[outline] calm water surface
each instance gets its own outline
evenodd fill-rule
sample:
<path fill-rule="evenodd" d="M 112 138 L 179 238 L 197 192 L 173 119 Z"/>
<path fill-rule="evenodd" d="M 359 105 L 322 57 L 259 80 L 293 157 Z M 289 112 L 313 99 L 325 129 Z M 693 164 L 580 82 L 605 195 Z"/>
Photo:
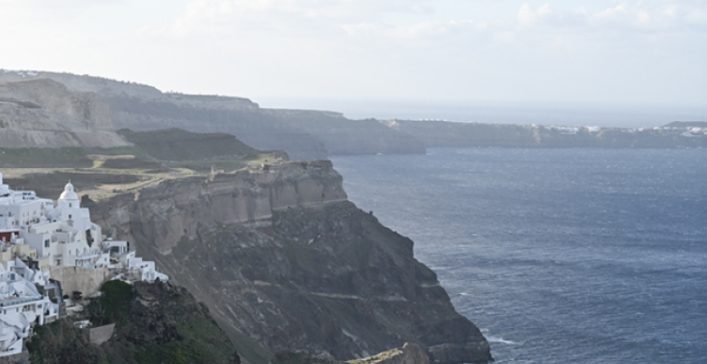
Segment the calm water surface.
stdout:
<path fill-rule="evenodd" d="M 707 150 L 481 149 L 431 149 L 427 155 L 333 157 L 335 167 L 344 177 L 344 186 L 351 200 L 364 210 L 373 212 L 383 224 L 415 240 L 415 256 L 436 271 L 458 311 L 477 324 L 489 340 L 497 363 L 707 363 Z"/>

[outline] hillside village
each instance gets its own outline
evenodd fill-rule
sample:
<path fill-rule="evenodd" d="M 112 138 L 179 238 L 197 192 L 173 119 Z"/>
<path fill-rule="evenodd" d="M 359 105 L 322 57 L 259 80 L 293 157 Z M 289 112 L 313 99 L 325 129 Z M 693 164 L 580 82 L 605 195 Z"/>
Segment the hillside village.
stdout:
<path fill-rule="evenodd" d="M 22 191 L 14 190 L 4 183 L 0 172 L 0 270 L 0 358 L 20 353 L 23 347 L 23 340 L 31 335 L 33 327 L 58 320 L 64 311 L 64 297 L 73 292 L 68 287 L 82 287 L 83 291 L 75 291 L 86 296 L 96 293 L 103 282 L 110 279 L 121 279 L 129 281 L 166 281 L 169 277 L 156 271 L 154 262 L 141 260 L 127 241 L 115 241 L 103 235 L 101 227 L 91 221 L 89 209 L 81 207 L 79 198 L 69 180 L 56 203 L 50 199 L 38 197 L 34 191 Z"/>

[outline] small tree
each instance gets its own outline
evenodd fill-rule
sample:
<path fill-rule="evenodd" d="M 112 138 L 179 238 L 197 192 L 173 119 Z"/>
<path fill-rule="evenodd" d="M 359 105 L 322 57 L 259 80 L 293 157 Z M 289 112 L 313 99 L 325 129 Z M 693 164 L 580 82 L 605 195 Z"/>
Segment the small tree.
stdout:
<path fill-rule="evenodd" d="M 74 302 L 79 301 L 83 299 L 82 292 L 78 291 L 73 291 L 71 297 Z"/>
<path fill-rule="evenodd" d="M 99 298 L 92 299 L 87 308 L 87 312 L 91 321 L 95 325 L 101 325 L 113 322 L 119 323 L 127 316 L 130 308 L 130 303 L 135 295 L 134 291 L 132 286 L 120 280 L 112 280 L 105 283 L 100 290 L 102 294 Z"/>

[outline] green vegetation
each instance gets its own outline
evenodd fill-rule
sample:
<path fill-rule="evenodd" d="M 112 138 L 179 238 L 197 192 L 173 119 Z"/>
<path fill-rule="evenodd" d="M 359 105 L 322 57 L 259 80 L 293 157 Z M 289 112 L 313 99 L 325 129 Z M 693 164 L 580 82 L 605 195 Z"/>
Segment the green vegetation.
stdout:
<path fill-rule="evenodd" d="M 99 351 L 96 346 L 92 346 L 82 334 L 80 330 L 76 329 L 70 321 L 66 320 L 59 320 L 48 325 L 38 326 L 35 327 L 35 335 L 32 340 L 27 343 L 27 348 L 30 353 L 32 364 L 72 363 L 76 364 L 91 363 L 109 363 L 105 361 L 99 361 Z"/>
<path fill-rule="evenodd" d="M 100 297 L 93 299 L 86 309 L 89 315 L 90 320 L 94 326 L 100 326 L 111 323 L 115 323 L 122 324 L 129 315 L 130 304 L 135 295 L 132 285 L 119 280 L 112 280 L 107 282 L 101 287 L 100 292 L 102 293 Z"/>
<path fill-rule="evenodd" d="M 267 158 L 271 153 L 262 153 L 240 141 L 233 135 L 216 133 L 206 134 L 193 133 L 178 129 L 171 129 L 143 132 L 135 132 L 126 128 L 118 132 L 134 145 L 114 148 L 82 148 L 76 147 L 54 148 L 0 148 L 0 165 L 4 167 L 31 168 L 47 168 L 51 167 L 129 169 L 155 169 L 167 164 L 171 167 L 179 167 L 187 165 L 195 165 L 201 168 L 205 165 L 209 167 L 214 163 L 222 167 L 233 167 L 234 161 L 238 161 L 238 168 L 242 168 L 246 162 Z M 273 156 L 269 159 L 277 159 L 282 156 Z M 0 128 L 4 122 L 0 120 Z"/>
<path fill-rule="evenodd" d="M 164 283 L 150 284 L 137 282 L 134 287 L 121 281 L 109 281 L 101 287 L 102 296 L 92 299 L 86 310 L 95 327 L 110 322 L 117 322 L 112 338 L 99 346 L 89 343 L 82 331 L 75 328 L 70 318 L 65 318 L 51 324 L 36 327 L 36 336 L 27 344 L 32 363 L 47 364 L 69 363 L 76 364 L 153 364 L 168 363 L 183 364 L 240 363 L 233 345 L 208 313 L 208 309 L 183 288 Z"/>
<path fill-rule="evenodd" d="M 137 351 L 136 358 L 139 363 L 149 364 L 172 363 L 179 364 L 202 363 L 215 363 L 234 354 L 230 346 L 225 346 L 214 347 L 213 343 L 217 343 L 224 340 L 224 336 L 221 332 L 214 330 L 215 322 L 205 317 L 190 315 L 178 317 L 175 323 L 178 334 L 184 339 L 178 342 L 165 345 L 158 343 L 148 345 Z"/>
<path fill-rule="evenodd" d="M 21 148 L 17 149 L 5 148 L 0 148 L 0 164 L 3 168 L 14 167 L 18 167 L 22 168 L 29 167 L 63 167 L 86 168 L 91 167 L 93 163 L 87 156 L 86 151 L 82 148 L 68 148 Z"/>
<path fill-rule="evenodd" d="M 207 175 L 214 170 L 227 173 L 244 168 L 251 164 L 274 163 L 288 158 L 283 152 L 259 152 L 227 134 L 197 134 L 178 129 L 140 132 L 125 129 L 118 132 L 135 145 L 130 146 L 104 149 L 100 148 L 22 148 L 18 149 L 0 148 L 0 163 L 7 183 L 15 188 L 34 190 L 41 196 L 56 197 L 69 179 L 82 194 L 88 194 L 94 200 L 99 200 L 119 194 L 136 190 L 168 179 Z"/>
<path fill-rule="evenodd" d="M 232 135 L 220 133 L 198 134 L 179 129 L 173 128 L 171 129 L 142 132 L 136 132 L 126 129 L 121 129 L 118 133 L 156 159 L 168 161 L 187 161 L 209 159 L 227 156 L 243 156 L 257 153 L 258 151 L 242 142 Z"/>

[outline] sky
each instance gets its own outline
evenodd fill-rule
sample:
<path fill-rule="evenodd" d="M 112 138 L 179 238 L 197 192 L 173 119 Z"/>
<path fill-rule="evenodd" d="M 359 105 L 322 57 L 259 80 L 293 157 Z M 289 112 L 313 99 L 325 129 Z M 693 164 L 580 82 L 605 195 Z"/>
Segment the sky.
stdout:
<path fill-rule="evenodd" d="M 576 105 L 631 105 L 634 109 L 658 107 L 689 110 L 696 117 L 704 116 L 707 102 L 707 0 L 699 0 L 331 0 L 0 0 L 0 69 L 41 70 L 93 75 L 152 85 L 164 91 L 242 96 L 272 107 L 342 108 L 355 115 L 356 105 L 400 105 L 386 110 L 404 110 L 406 105 L 454 105 L 468 108 L 492 105 L 539 105 L 548 108 Z"/>

